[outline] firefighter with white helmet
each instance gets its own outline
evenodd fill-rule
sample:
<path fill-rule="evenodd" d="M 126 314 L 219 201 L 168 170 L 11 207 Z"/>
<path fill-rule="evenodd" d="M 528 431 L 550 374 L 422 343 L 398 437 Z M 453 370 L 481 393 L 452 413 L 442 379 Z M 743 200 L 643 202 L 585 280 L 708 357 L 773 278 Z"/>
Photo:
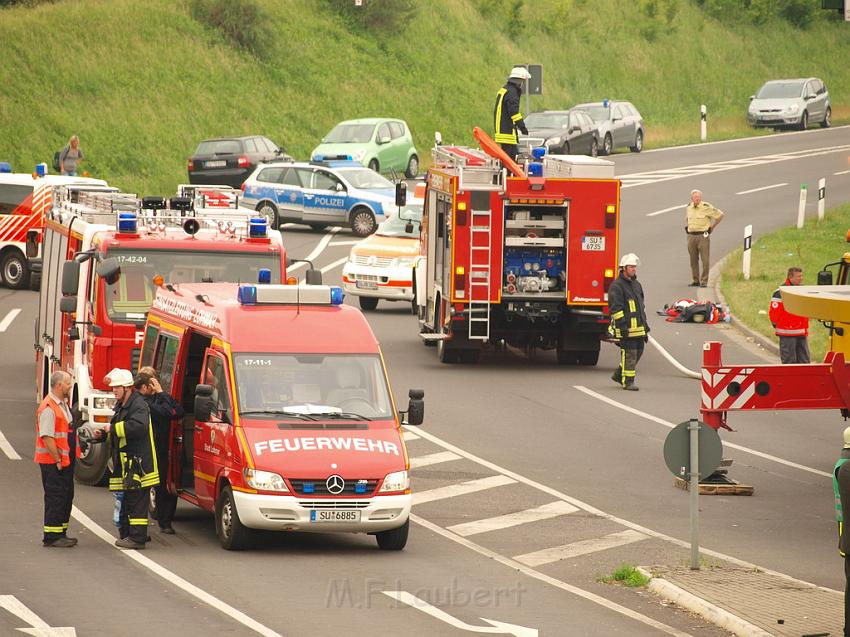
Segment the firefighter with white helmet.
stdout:
<path fill-rule="evenodd" d="M 633 253 L 624 254 L 619 263 L 619 277 L 612 282 L 608 292 L 608 302 L 611 321 L 608 331 L 617 341 L 621 349 L 620 365 L 611 378 L 626 390 L 634 391 L 638 390 L 635 380 L 636 374 L 636 366 L 642 355 L 649 331 L 645 310 L 643 289 L 637 278 L 636 272 L 640 262 L 638 256 Z"/>
<path fill-rule="evenodd" d="M 494 111 L 494 139 L 511 158 L 515 160 L 518 152 L 518 143 L 517 130 L 526 136 L 529 133 L 520 110 L 520 100 L 525 84 L 531 77 L 527 69 L 521 66 L 515 66 L 511 71 L 506 84 L 498 91 Z"/>

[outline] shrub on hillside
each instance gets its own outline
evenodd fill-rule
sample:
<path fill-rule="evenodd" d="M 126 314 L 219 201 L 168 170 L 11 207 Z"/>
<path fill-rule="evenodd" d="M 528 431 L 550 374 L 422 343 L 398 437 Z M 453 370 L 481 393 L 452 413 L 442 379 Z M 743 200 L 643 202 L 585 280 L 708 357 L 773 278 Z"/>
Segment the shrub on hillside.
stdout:
<path fill-rule="evenodd" d="M 197 21 L 210 27 L 221 33 L 233 44 L 261 58 L 263 44 L 271 38 L 267 25 L 267 19 L 255 0 L 190 0 L 190 7 L 192 15 Z"/>
<path fill-rule="evenodd" d="M 418 8 L 415 0 L 364 0 L 360 6 L 355 5 L 354 0 L 325 0 L 326 4 L 335 12 L 344 16 L 353 23 L 374 32 L 380 32 L 403 31 L 415 16 Z"/>
<path fill-rule="evenodd" d="M 697 0 L 698 4 L 709 14 L 723 23 L 732 23 L 742 18 L 747 19 L 756 24 L 761 24 L 772 18 L 782 18 L 799 28 L 806 28 L 817 16 L 819 11 L 818 4 L 809 0 Z"/>
<path fill-rule="evenodd" d="M 55 2 L 57 0 L 0 0 L 0 8 L 15 6 L 28 6 L 30 7 L 42 4 Z"/>
<path fill-rule="evenodd" d="M 495 23 L 501 25 L 504 32 L 509 35 L 517 34 L 523 31 L 526 25 L 523 16 L 524 0 L 474 0 L 474 4 L 479 12 L 488 19 L 494 20 Z"/>

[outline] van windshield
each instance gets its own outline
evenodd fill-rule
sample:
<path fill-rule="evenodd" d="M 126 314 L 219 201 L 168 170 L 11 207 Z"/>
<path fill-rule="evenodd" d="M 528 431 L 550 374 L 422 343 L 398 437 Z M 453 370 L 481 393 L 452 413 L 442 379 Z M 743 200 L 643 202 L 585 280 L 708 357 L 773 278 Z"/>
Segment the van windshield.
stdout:
<path fill-rule="evenodd" d="M 758 99 L 797 98 L 802 96 L 803 82 L 770 82 L 765 84 L 759 91 L 756 97 Z"/>
<path fill-rule="evenodd" d="M 371 141 L 372 135 L 375 128 L 375 124 L 339 124 L 331 130 L 331 131 L 322 141 L 322 143 L 366 143 Z"/>
<path fill-rule="evenodd" d="M 121 276 L 116 284 L 105 284 L 105 298 L 107 313 L 111 320 L 123 322 L 143 322 L 155 296 L 156 288 L 154 278 L 159 275 L 168 284 L 203 282 L 257 282 L 258 270 L 262 268 L 271 270 L 271 283 L 280 283 L 280 255 L 276 252 L 230 252 L 159 250 L 110 250 L 107 256 L 116 258 L 121 268 Z"/>
<path fill-rule="evenodd" d="M 333 418 L 348 418 L 358 420 L 393 419 L 392 405 L 380 357 L 375 355 L 309 354 L 256 354 L 234 354 L 234 367 L 239 413 L 244 418 L 260 419 L 324 421 Z"/>

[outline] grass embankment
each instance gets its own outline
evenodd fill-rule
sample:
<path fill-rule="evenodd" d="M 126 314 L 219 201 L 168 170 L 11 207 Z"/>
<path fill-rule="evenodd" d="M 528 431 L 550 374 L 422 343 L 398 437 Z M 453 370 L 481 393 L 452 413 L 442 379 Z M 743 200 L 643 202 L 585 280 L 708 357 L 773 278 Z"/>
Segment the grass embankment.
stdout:
<path fill-rule="evenodd" d="M 827 264 L 837 262 L 844 253 L 850 251 L 845 236 L 850 226 L 850 205 L 844 205 L 827 212 L 823 221 L 807 220 L 803 229 L 799 230 L 793 226 L 756 238 L 753 244 L 751 258 L 751 277 L 749 281 L 743 280 L 742 267 L 742 248 L 738 249 L 731 254 L 722 271 L 721 289 L 735 318 L 756 331 L 775 341 L 775 336 L 767 314 L 772 293 L 784 281 L 789 267 L 798 266 L 803 268 L 805 286 L 816 284 L 817 272 Z M 828 345 L 828 330 L 816 321 L 810 321 L 809 344 L 813 361 L 822 361 Z"/>
<path fill-rule="evenodd" d="M 652 4 L 626 0 L 541 0 L 519 3 L 502 0 L 414 0 L 417 10 L 409 26 L 377 33 L 352 23 L 334 10 L 330 0 L 257 0 L 268 34 L 253 54 L 232 44 L 223 34 L 191 17 L 190 0 L 61 0 L 32 7 L 0 9 L 0 160 L 10 161 L 17 170 L 29 170 L 38 161 L 48 161 L 73 132 L 79 135 L 88 159 L 84 168 L 122 188 L 146 194 L 169 193 L 186 178 L 186 160 L 201 138 L 259 132 L 282 144 L 297 158 L 305 158 L 326 132 L 339 120 L 365 116 L 400 116 L 407 120 L 426 165 L 435 129 L 450 143 L 472 143 L 471 130 L 476 124 L 490 130 L 494 96 L 514 62 L 538 63 L 544 65 L 544 95 L 531 97 L 530 110 L 555 109 L 606 97 L 632 100 L 646 119 L 647 147 L 697 141 L 699 104 L 708 105 L 710 140 L 752 133 L 744 121 L 749 96 L 768 78 L 818 75 L 830 87 L 835 121 L 850 120 L 850 44 L 844 23 L 827 20 L 823 11 L 805 31 L 777 18 L 758 25 L 745 20 L 712 18 L 692 0 L 681 0 L 672 13 L 650 18 L 645 9 Z M 519 4 L 517 20 L 505 12 Z"/>

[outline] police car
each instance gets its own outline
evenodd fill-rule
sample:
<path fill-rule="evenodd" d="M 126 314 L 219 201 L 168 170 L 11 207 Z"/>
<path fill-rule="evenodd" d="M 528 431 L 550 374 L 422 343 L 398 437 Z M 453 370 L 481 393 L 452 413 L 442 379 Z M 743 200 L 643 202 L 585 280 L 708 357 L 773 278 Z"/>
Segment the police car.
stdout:
<path fill-rule="evenodd" d="M 278 228 L 281 222 L 303 223 L 319 231 L 329 225 L 348 225 L 358 237 L 371 235 L 389 213 L 395 210 L 395 185 L 375 172 L 350 159 L 316 157 L 312 162 L 278 162 L 263 164 L 242 184 L 243 195 L 242 206 L 251 208 L 267 218 L 272 228 Z"/>

